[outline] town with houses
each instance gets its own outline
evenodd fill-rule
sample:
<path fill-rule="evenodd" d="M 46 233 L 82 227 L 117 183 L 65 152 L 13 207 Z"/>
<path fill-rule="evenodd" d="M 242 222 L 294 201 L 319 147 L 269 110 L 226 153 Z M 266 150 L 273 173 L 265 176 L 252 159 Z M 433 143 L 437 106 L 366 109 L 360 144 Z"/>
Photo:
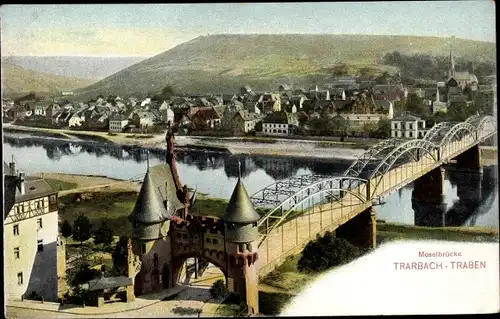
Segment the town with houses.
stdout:
<path fill-rule="evenodd" d="M 259 92 L 246 85 L 237 92 L 199 96 L 173 96 L 167 100 L 150 97 L 140 98 L 111 95 L 101 96 L 86 102 L 70 102 L 72 92 L 67 92 L 61 97 L 49 99 L 40 99 L 30 95 L 16 101 L 8 98 L 2 99 L 3 118 L 5 123 L 40 127 L 95 131 L 107 131 L 111 133 L 159 133 L 170 127 L 180 134 L 227 136 L 240 136 L 251 135 L 277 137 L 286 137 L 316 135 L 420 138 L 430 126 L 425 120 L 405 109 L 405 101 L 412 95 L 418 99 L 421 109 L 432 116 L 438 114 L 445 120 L 448 109 L 455 107 L 465 111 L 475 104 L 479 110 L 490 110 L 495 96 L 493 85 L 480 85 L 475 74 L 468 71 L 455 71 L 453 59 L 450 52 L 450 69 L 444 81 L 427 83 L 423 87 L 404 85 L 396 76 L 390 79 L 393 84 L 378 84 L 374 81 L 365 81 L 352 77 L 340 77 L 322 87 L 315 85 L 306 89 L 288 84 L 283 84 L 267 92 Z M 390 129 L 380 129 L 381 120 L 391 121 Z M 319 119 L 329 120 L 328 130 Z"/>

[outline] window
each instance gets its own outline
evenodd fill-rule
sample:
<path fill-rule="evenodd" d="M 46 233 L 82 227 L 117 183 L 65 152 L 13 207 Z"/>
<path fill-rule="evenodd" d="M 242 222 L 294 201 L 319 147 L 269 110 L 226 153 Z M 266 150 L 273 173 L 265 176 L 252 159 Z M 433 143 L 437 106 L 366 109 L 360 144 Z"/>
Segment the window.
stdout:
<path fill-rule="evenodd" d="M 217 239 L 213 239 L 213 244 L 216 245 L 218 244 L 218 240 Z"/>
<path fill-rule="evenodd" d="M 413 135 L 411 131 L 409 133 L 409 137 L 414 137 L 411 135 Z"/>
<path fill-rule="evenodd" d="M 21 248 L 18 247 L 14 248 L 14 257 L 15 259 L 19 259 L 20 257 L 20 249 Z"/>
<path fill-rule="evenodd" d="M 21 213 L 21 206 L 16 206 L 16 213 L 19 214 Z"/>
<path fill-rule="evenodd" d="M 146 253 L 146 244 L 142 244 L 141 246 L 142 250 L 142 253 Z"/>
<path fill-rule="evenodd" d="M 273 129 L 273 133 L 276 133 L 276 129 Z"/>
<path fill-rule="evenodd" d="M 18 280 L 18 285 L 22 285 L 23 283 L 23 273 L 21 272 L 17 274 Z"/>
<path fill-rule="evenodd" d="M 55 204 L 57 200 L 56 195 L 51 195 L 49 199 L 49 203 L 51 204 Z"/>
<path fill-rule="evenodd" d="M 154 253 L 153 259 L 154 263 L 154 267 L 158 267 L 158 262 L 159 264 L 158 260 L 158 256 L 157 253 Z"/>
<path fill-rule="evenodd" d="M 42 240 L 38 240 L 37 243 L 37 252 L 43 252 L 43 238 Z"/>
<path fill-rule="evenodd" d="M 247 250 L 250 252 L 252 252 L 252 244 L 251 243 L 247 243 L 246 246 Z"/>
<path fill-rule="evenodd" d="M 42 218 L 38 218 L 37 221 L 37 223 L 38 229 L 44 228 L 41 226 L 43 226 L 42 222 Z"/>
<path fill-rule="evenodd" d="M 210 244 L 211 243 L 211 239 L 210 238 L 206 238 L 206 242 Z"/>
<path fill-rule="evenodd" d="M 19 225 L 17 224 L 15 225 L 13 225 L 13 233 L 15 236 L 19 235 Z"/>
<path fill-rule="evenodd" d="M 413 124 L 411 123 L 409 123 L 409 129 L 413 129 Z"/>
<path fill-rule="evenodd" d="M 244 251 L 244 244 L 239 244 L 238 243 L 237 248 L 238 253 L 243 253 Z"/>
<path fill-rule="evenodd" d="M 40 206 L 40 201 L 36 201 L 36 208 L 39 209 L 41 205 Z"/>

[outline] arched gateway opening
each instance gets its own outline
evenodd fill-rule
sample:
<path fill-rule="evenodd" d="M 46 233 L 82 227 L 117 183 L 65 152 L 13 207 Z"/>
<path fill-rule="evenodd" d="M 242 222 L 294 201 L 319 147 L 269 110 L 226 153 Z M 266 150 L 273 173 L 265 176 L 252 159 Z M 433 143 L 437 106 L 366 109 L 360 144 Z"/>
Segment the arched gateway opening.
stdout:
<path fill-rule="evenodd" d="M 172 262 L 174 274 L 174 278 L 176 278 L 176 284 L 200 288 L 206 290 L 205 294 L 208 296 L 210 287 L 218 280 L 223 280 L 227 288 L 227 272 L 224 266 L 219 264 L 219 263 L 203 256 L 195 255 L 189 256 L 177 256 Z"/>

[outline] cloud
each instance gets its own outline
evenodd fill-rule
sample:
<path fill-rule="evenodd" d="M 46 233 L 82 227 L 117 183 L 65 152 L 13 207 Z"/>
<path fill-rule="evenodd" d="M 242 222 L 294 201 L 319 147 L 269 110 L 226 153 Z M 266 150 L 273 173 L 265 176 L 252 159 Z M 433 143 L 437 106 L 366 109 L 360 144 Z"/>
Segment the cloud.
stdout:
<path fill-rule="evenodd" d="M 2 55 L 56 55 L 87 56 L 153 56 L 201 34 L 195 30 L 175 31 L 153 28 L 97 28 L 93 29 L 85 28 L 78 29 L 44 28 L 42 29 L 33 29 L 23 34 L 10 33 L 6 31 L 2 32 Z"/>

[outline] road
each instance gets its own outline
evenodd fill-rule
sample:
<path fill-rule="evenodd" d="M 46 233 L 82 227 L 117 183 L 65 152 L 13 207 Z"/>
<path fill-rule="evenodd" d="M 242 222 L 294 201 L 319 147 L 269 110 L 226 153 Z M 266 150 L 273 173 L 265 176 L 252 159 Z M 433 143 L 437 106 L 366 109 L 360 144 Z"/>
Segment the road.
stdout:
<path fill-rule="evenodd" d="M 201 317 L 209 317 L 214 316 L 219 303 L 210 299 L 209 288 L 214 281 L 223 277 L 221 271 L 216 267 L 211 265 L 200 279 L 193 283 L 184 290 L 173 300 L 160 301 L 139 309 L 113 314 L 94 315 L 72 314 L 61 312 L 48 311 L 37 309 L 31 309 L 11 307 L 7 307 L 6 317 L 9 318 L 103 318 L 154 318 L 177 317 L 184 317 L 189 316 L 182 313 L 187 309 L 192 311 L 202 309 Z M 121 304 L 103 306 L 103 311 L 109 312 Z M 74 311 L 77 312 L 79 308 Z"/>

